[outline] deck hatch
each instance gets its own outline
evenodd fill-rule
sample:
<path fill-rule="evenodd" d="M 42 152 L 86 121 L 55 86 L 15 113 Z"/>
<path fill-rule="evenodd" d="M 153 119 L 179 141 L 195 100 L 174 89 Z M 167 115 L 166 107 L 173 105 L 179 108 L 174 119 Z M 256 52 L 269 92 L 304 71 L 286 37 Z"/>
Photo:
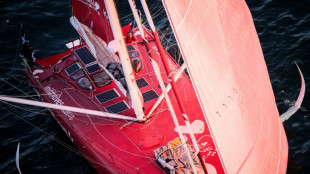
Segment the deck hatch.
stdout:
<path fill-rule="evenodd" d="M 105 108 L 107 111 L 107 112 L 112 113 L 118 113 L 126 110 L 130 108 L 129 107 L 124 101 L 121 101 L 121 102 L 111 105 Z"/>
<path fill-rule="evenodd" d="M 136 80 L 137 85 L 140 90 L 142 88 L 149 85 L 147 81 L 143 78 L 139 78 L 141 79 Z"/>
<path fill-rule="evenodd" d="M 149 90 L 151 91 L 148 91 L 144 93 L 142 93 L 142 95 L 145 103 L 146 102 L 147 102 L 154 99 L 158 98 L 158 94 L 153 90 Z"/>
<path fill-rule="evenodd" d="M 90 74 L 98 71 L 101 70 L 100 66 L 97 64 L 93 64 L 93 65 L 86 67 L 86 69 L 88 72 Z"/>
<path fill-rule="evenodd" d="M 87 47 L 83 47 L 81 48 L 80 48 L 76 50 L 75 51 L 75 52 L 83 63 L 85 65 L 89 64 L 96 61 L 95 57 L 94 57 L 88 49 Z"/>
<path fill-rule="evenodd" d="M 82 68 L 81 67 L 79 64 L 80 63 L 76 63 L 74 64 L 73 64 L 67 68 L 65 70 L 68 76 L 72 75 L 73 73 Z"/>
<path fill-rule="evenodd" d="M 107 91 L 103 93 L 96 95 L 97 100 L 101 103 L 103 103 L 119 97 L 120 96 L 116 90 L 114 89 Z"/>

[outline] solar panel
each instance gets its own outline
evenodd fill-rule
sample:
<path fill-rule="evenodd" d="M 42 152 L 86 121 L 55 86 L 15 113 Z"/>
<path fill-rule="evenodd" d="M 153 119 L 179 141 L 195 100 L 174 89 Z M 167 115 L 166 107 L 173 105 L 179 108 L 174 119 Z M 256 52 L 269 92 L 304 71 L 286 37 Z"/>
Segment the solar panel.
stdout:
<path fill-rule="evenodd" d="M 83 63 L 85 65 L 87 65 L 88 64 L 96 61 L 95 57 L 91 54 L 87 47 L 83 47 L 81 48 L 80 48 L 76 50 L 75 51 L 75 52 Z"/>
<path fill-rule="evenodd" d="M 98 71 L 102 69 L 101 68 L 98 64 L 96 64 L 86 67 L 86 69 L 88 72 L 90 74 Z"/>
<path fill-rule="evenodd" d="M 148 91 L 144 93 L 142 93 L 143 98 L 145 103 L 146 102 L 147 102 L 156 98 L 158 98 L 158 94 L 153 90 L 149 90 L 151 91 Z"/>
<path fill-rule="evenodd" d="M 74 63 L 76 64 L 73 64 L 67 68 L 65 70 L 68 76 L 69 76 L 78 70 L 81 69 L 81 65 L 80 67 L 79 63 Z"/>
<path fill-rule="evenodd" d="M 138 88 L 140 88 L 140 89 L 144 87 L 149 85 L 145 79 L 143 78 L 141 78 L 137 80 L 136 81 Z"/>
<path fill-rule="evenodd" d="M 127 45 L 127 50 L 130 51 L 135 50 L 134 46 L 130 45 Z"/>
<path fill-rule="evenodd" d="M 111 100 L 120 96 L 119 95 L 114 89 L 107 91 L 103 93 L 96 95 L 97 100 L 101 103 L 103 103 Z"/>
<path fill-rule="evenodd" d="M 118 113 L 126 110 L 129 109 L 128 105 L 123 101 L 120 102 L 112 105 L 111 105 L 105 108 L 107 111 L 107 112 L 114 113 Z"/>

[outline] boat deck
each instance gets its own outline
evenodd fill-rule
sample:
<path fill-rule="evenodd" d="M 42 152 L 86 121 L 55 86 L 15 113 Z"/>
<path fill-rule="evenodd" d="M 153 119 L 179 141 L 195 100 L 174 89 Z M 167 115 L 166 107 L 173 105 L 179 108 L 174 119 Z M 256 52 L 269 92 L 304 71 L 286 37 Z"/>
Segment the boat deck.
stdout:
<path fill-rule="evenodd" d="M 165 145 L 178 136 L 171 116 L 165 101 L 163 99 L 156 109 L 150 116 L 146 122 L 142 123 L 125 120 L 106 118 L 90 115 L 80 114 L 68 111 L 51 110 L 56 120 L 57 120 L 73 142 L 90 162 L 99 173 L 161 173 L 166 172 L 155 159 L 154 150 Z M 50 57 L 38 60 L 36 63 L 41 64 L 43 72 L 35 74 L 27 73 L 30 80 L 36 87 L 42 99 L 46 102 L 113 113 L 132 117 L 136 117 L 130 103 L 130 99 L 113 79 L 108 78 L 102 65 L 93 57 L 85 44 L 83 44 L 63 53 Z M 208 170 L 218 173 L 224 173 L 219 154 L 216 149 L 207 124 L 206 119 L 203 115 L 190 80 L 184 71 L 176 82 L 180 92 L 183 103 L 187 109 L 189 119 L 203 158 L 207 166 Z M 149 58 L 147 52 L 139 35 L 136 28 L 132 31 L 137 35 L 138 43 L 126 44 L 135 49 L 128 52 L 137 52 L 138 56 L 131 54 L 132 59 L 137 58 L 141 59 L 143 66 L 142 70 L 134 75 L 138 86 L 144 101 L 145 116 L 148 114 L 158 99 L 162 94 Z M 147 31 L 147 38 L 160 68 L 164 83 L 168 84 L 167 77 L 158 53 L 156 45 L 150 33 Z M 169 95 L 184 134 L 188 137 L 188 144 L 192 144 L 172 90 Z M 171 68 L 174 73 L 178 71 L 180 67 L 166 51 Z M 91 90 L 84 88 L 83 90 L 78 84 L 81 78 L 90 79 L 90 84 L 85 80 L 81 82 L 87 87 L 91 86 Z M 96 81 L 96 75 L 101 78 Z M 39 68 L 32 68 L 33 72 Z"/>

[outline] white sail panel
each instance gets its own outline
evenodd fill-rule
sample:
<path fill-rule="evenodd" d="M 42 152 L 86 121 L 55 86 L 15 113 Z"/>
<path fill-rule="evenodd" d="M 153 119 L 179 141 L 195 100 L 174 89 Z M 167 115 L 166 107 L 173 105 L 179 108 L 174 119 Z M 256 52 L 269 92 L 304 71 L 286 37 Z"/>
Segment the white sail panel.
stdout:
<path fill-rule="evenodd" d="M 177 40 L 189 72 L 206 119 L 211 130 L 225 169 L 229 173 L 285 173 L 286 169 L 288 148 L 286 136 L 276 107 L 275 100 L 267 69 L 259 41 L 250 12 L 246 4 L 243 0 L 219 0 L 199 1 L 177 0 L 163 0 L 164 5 Z"/>

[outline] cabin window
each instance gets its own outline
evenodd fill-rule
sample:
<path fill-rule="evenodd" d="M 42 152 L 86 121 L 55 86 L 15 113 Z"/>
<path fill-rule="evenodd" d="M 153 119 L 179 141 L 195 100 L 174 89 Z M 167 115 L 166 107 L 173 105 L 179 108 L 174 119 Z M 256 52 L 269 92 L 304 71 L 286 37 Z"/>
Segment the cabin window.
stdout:
<path fill-rule="evenodd" d="M 142 66 L 142 62 L 141 59 L 137 58 L 133 59 L 132 58 L 131 63 L 132 67 L 135 72 L 137 73 L 141 71 L 143 64 Z"/>
<path fill-rule="evenodd" d="M 130 58 L 134 58 L 139 57 L 139 53 L 136 51 L 131 51 L 130 53 L 129 51 L 129 56 Z"/>
<path fill-rule="evenodd" d="M 74 73 L 70 76 L 72 80 L 76 80 L 84 76 L 85 76 L 85 74 L 83 70 L 82 69 L 78 70 L 78 71 Z"/>
<path fill-rule="evenodd" d="M 94 75 L 93 76 L 94 81 L 97 86 L 98 88 L 99 86 L 99 88 L 107 85 L 111 83 L 111 79 L 108 74 L 104 71 L 100 72 Z"/>
<path fill-rule="evenodd" d="M 79 78 L 78 85 L 81 89 L 87 90 L 91 90 L 92 88 L 92 86 L 88 78 L 84 77 L 83 76 L 80 80 Z"/>

